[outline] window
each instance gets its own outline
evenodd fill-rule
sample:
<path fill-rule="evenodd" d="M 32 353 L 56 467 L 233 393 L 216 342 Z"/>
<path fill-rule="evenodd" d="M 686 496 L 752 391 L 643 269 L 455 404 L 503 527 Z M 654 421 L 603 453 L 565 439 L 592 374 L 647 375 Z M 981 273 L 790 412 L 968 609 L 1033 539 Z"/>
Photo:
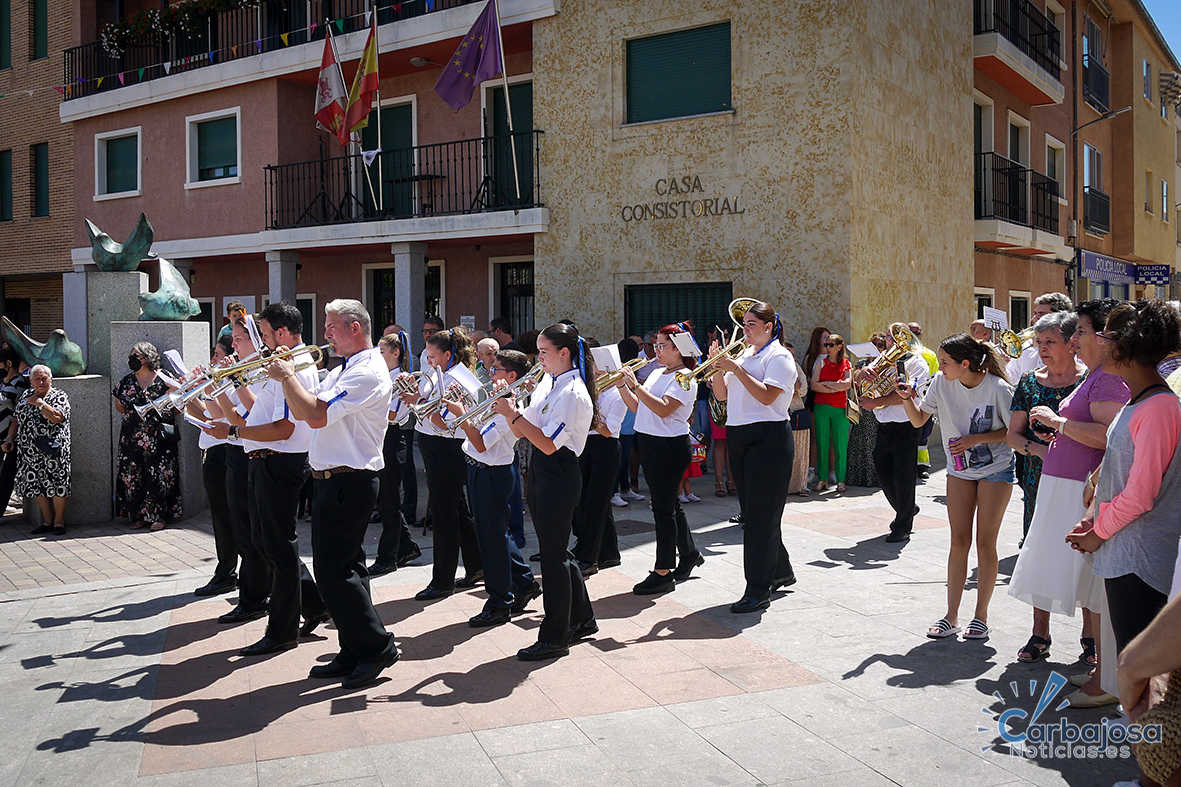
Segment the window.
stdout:
<path fill-rule="evenodd" d="M 1094 62 L 1101 64 L 1104 58 L 1104 45 L 1102 31 L 1096 23 L 1088 16 L 1085 20 L 1085 30 L 1083 38 L 1083 55 Z"/>
<path fill-rule="evenodd" d="M 1101 151 L 1089 145 L 1084 145 L 1084 178 L 1083 185 L 1100 191 L 1102 190 L 1102 156 Z"/>
<path fill-rule="evenodd" d="M 1063 195 L 1065 145 L 1047 134 L 1046 140 L 1045 161 L 1045 175 L 1059 183 L 1058 194 Z"/>
<path fill-rule="evenodd" d="M 1144 211 L 1150 214 L 1153 212 L 1152 196 L 1153 190 L 1153 179 L 1151 171 L 1146 171 L 1144 183 L 1145 189 Z"/>
<path fill-rule="evenodd" d="M 1008 159 L 1028 167 L 1030 159 L 1030 125 L 1028 120 L 1009 111 L 1008 118 Z"/>
<path fill-rule="evenodd" d="M 1160 208 L 1162 221 L 1168 223 L 1169 207 L 1168 181 L 1164 179 L 1160 179 Z"/>
<path fill-rule="evenodd" d="M 141 190 L 140 175 L 140 127 L 103 133 L 95 135 L 95 199 L 126 197 L 139 195 Z"/>
<path fill-rule="evenodd" d="M 1143 96 L 1148 102 L 1152 102 L 1152 89 L 1151 66 L 1146 59 L 1143 62 Z"/>
<path fill-rule="evenodd" d="M 12 150 L 0 150 L 0 221 L 9 221 L 13 219 L 12 159 Z"/>
<path fill-rule="evenodd" d="M 48 57 L 47 6 L 47 0 L 31 0 L 30 5 L 30 61 Z"/>
<path fill-rule="evenodd" d="M 188 172 L 187 188 L 238 183 L 240 170 L 240 108 L 235 108 L 186 118 L 188 129 L 188 146 L 187 150 Z"/>
<path fill-rule="evenodd" d="M 1167 120 L 1168 116 L 1168 105 L 1165 100 L 1163 96 L 1162 97 L 1160 107 L 1160 114 L 1161 118 Z"/>
<path fill-rule="evenodd" d="M 699 346 L 706 347 L 705 341 L 707 326 L 728 324 L 727 307 L 733 298 L 731 282 L 695 284 L 659 284 L 626 286 L 625 291 L 625 323 L 627 335 L 637 334 L 641 335 L 656 330 L 668 322 L 669 315 L 678 315 L 678 319 L 688 319 L 698 332 L 695 338 Z"/>
<path fill-rule="evenodd" d="M 11 68 L 11 5 L 10 0 L 0 0 L 0 70 Z"/>
<path fill-rule="evenodd" d="M 730 22 L 632 40 L 626 43 L 626 122 L 633 123 L 727 111 L 731 110 L 731 63 Z"/>
<path fill-rule="evenodd" d="M 976 319 L 982 319 L 984 315 L 984 307 L 993 307 L 994 290 L 985 288 L 975 288 Z"/>
<path fill-rule="evenodd" d="M 31 202 L 31 216 L 36 217 L 44 217 L 49 216 L 49 170 L 48 143 L 41 143 L 30 146 Z"/>
<path fill-rule="evenodd" d="M 1012 330 L 1019 330 L 1029 324 L 1030 306 L 1030 295 L 1027 293 L 1018 294 L 1010 293 L 1009 325 Z"/>

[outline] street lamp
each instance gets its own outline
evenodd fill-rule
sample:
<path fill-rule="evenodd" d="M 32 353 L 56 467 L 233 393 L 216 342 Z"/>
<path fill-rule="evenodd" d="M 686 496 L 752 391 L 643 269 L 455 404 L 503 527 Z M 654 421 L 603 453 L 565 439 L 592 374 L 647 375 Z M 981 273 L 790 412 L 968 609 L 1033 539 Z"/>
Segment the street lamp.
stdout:
<path fill-rule="evenodd" d="M 1096 123 L 1113 118 L 1129 111 L 1133 108 L 1129 105 L 1117 110 L 1113 110 L 1106 113 L 1095 119 L 1075 128 L 1071 132 L 1071 137 L 1074 138 L 1078 132 L 1087 127 Z"/>

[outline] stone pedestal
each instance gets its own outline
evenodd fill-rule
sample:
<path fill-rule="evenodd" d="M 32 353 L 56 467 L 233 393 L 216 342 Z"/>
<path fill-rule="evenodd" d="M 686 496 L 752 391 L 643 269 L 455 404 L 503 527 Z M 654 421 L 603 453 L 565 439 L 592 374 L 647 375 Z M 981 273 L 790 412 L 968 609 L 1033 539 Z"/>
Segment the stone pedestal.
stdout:
<path fill-rule="evenodd" d="M 66 514 L 66 525 L 101 523 L 109 521 L 112 515 L 113 477 L 109 471 L 111 460 L 110 422 L 94 416 L 109 409 L 111 386 L 107 377 L 99 375 L 81 375 L 74 377 L 54 378 L 53 385 L 66 393 L 70 402 L 71 460 L 71 491 Z M 25 504 L 27 517 L 35 523 L 40 520 L 35 501 L 28 500 Z"/>
<path fill-rule="evenodd" d="M 70 337 L 83 347 L 88 372 L 104 375 L 111 366 L 112 358 L 124 362 L 127 356 L 122 349 L 114 356 L 110 355 L 112 322 L 121 321 L 136 321 L 141 313 L 138 297 L 140 293 L 148 291 L 148 274 L 139 271 L 125 272 L 86 271 L 72 276 L 85 278 L 86 306 L 86 326 L 85 341 L 71 333 Z M 126 371 L 125 367 L 115 379 L 119 379 Z M 78 284 L 74 282 L 70 285 L 77 288 Z"/>
<path fill-rule="evenodd" d="M 189 321 L 136 321 L 110 323 L 109 363 L 112 385 L 129 373 L 126 362 L 129 349 L 138 342 L 147 341 L 155 345 L 161 354 L 169 350 L 177 350 L 187 368 L 208 362 L 211 340 L 209 323 Z M 203 485 L 201 454 L 198 444 L 198 430 L 177 414 L 174 420 L 180 431 L 181 438 L 179 459 L 183 514 L 187 518 L 206 508 L 208 504 Z M 118 439 L 123 417 L 109 401 L 108 409 L 111 414 L 111 443 L 113 447 L 111 457 L 112 479 L 117 465 Z"/>

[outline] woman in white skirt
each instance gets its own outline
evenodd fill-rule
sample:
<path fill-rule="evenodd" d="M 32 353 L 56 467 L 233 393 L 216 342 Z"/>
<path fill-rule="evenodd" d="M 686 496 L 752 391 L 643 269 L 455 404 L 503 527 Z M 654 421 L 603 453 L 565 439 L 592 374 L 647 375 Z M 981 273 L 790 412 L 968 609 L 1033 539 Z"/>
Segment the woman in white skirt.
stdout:
<path fill-rule="evenodd" d="M 1052 429 L 1055 433 L 1044 460 L 1033 518 L 1009 586 L 1009 594 L 1034 606 L 1032 636 L 1016 657 L 1023 662 L 1035 662 L 1050 656 L 1050 613 L 1073 615 L 1077 606 L 1084 607 L 1081 658 L 1093 667 L 1099 662 L 1094 640 L 1099 629 L 1097 611 L 1102 605 L 1102 583 L 1092 574 L 1090 557 L 1071 548 L 1064 538 L 1085 514 L 1083 495 L 1087 477 L 1098 467 L 1106 447 L 1106 429 L 1130 395 L 1123 379 L 1103 369 L 1109 361 L 1110 343 L 1096 334 L 1105 327 L 1107 315 L 1119 302 L 1109 298 L 1084 302 L 1077 309 L 1078 320 L 1072 341 L 1078 357 L 1091 370 L 1079 387 L 1063 400 L 1058 413 L 1042 405 L 1030 409 L 1029 421 Z M 1115 701 L 1092 681 L 1072 698 L 1072 707 L 1098 706 Z"/>

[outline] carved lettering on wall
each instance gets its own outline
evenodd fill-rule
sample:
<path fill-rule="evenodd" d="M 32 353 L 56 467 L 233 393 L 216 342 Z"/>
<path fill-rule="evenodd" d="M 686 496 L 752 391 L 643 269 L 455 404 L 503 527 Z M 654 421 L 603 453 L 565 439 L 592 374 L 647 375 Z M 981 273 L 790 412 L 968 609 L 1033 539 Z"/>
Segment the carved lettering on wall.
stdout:
<path fill-rule="evenodd" d="M 654 184 L 654 191 L 661 200 L 622 205 L 620 215 L 624 222 L 675 219 L 703 218 L 711 216 L 740 215 L 745 214 L 745 208 L 740 206 L 738 196 L 720 196 L 704 197 L 705 191 L 699 175 L 685 175 L 678 177 L 659 178 Z"/>

